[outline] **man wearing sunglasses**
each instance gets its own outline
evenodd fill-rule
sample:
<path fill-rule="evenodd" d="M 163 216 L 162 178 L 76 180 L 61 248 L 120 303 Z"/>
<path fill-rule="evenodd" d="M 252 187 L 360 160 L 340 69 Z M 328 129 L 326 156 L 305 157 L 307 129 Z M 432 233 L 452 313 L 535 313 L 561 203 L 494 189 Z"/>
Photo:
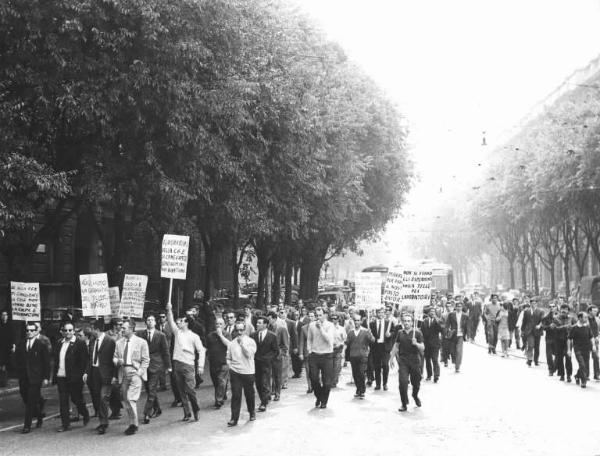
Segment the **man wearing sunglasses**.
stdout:
<path fill-rule="evenodd" d="M 69 401 L 70 399 L 77 408 L 79 414 L 83 416 L 83 423 L 85 427 L 90 419 L 89 413 L 83 399 L 83 376 L 86 371 L 89 356 L 85 342 L 76 338 L 73 324 L 67 321 L 62 328 L 63 337 L 56 345 L 54 349 L 55 368 L 54 373 L 59 393 L 60 415 L 62 426 L 58 428 L 58 432 L 69 431 L 70 427 Z"/>
<path fill-rule="evenodd" d="M 33 323 L 26 323 L 26 339 L 21 341 L 17 347 L 15 357 L 19 381 L 19 391 L 26 408 L 24 426 L 21 432 L 25 434 L 30 432 L 33 416 L 37 416 L 37 422 L 36 427 L 42 427 L 43 420 L 40 404 L 41 390 L 42 385 L 47 385 L 50 375 L 50 357 L 47 349 L 41 341 L 37 339 L 38 333 L 37 326 Z"/>

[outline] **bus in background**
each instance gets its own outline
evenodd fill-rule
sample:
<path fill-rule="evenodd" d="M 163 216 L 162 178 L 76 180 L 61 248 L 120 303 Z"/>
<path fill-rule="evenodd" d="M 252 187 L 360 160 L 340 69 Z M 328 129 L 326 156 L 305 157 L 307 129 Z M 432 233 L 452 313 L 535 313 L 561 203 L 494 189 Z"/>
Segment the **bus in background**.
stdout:
<path fill-rule="evenodd" d="M 432 269 L 432 285 L 431 290 L 433 296 L 437 293 L 441 295 L 454 295 L 453 276 L 453 271 L 452 266 L 442 263 L 438 263 L 423 261 L 421 264 L 426 266 Z"/>
<path fill-rule="evenodd" d="M 382 265 L 378 265 L 374 266 L 368 267 L 362 270 L 363 273 L 379 273 L 381 277 L 382 285 L 382 294 L 383 294 L 385 283 L 389 270 L 390 269 L 386 266 Z"/>

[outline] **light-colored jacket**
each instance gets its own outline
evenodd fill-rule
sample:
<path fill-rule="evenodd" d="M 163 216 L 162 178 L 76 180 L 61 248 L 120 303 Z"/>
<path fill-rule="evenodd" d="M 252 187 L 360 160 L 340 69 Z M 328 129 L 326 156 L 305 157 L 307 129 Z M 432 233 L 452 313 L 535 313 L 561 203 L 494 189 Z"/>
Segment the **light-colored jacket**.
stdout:
<path fill-rule="evenodd" d="M 138 375 L 145 381 L 147 380 L 147 371 L 150 359 L 147 341 L 135 335 L 132 335 L 129 341 L 129 345 L 128 350 L 130 354 L 131 364 L 138 371 Z M 123 377 L 124 352 L 127 341 L 126 338 L 123 337 L 117 341 L 113 358 L 114 366 L 119 366 L 118 375 L 118 380 L 121 384 Z"/>

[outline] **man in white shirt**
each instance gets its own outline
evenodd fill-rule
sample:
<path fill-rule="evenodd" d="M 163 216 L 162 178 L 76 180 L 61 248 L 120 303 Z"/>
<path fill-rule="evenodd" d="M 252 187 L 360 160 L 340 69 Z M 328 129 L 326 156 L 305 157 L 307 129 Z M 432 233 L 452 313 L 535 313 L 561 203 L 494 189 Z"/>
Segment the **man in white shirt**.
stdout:
<path fill-rule="evenodd" d="M 172 304 L 167 302 L 167 319 L 170 327 L 174 334 L 172 365 L 179 391 L 180 391 L 184 412 L 184 417 L 182 421 L 190 421 L 192 414 L 197 422 L 199 408 L 195 388 L 195 359 L 197 353 L 198 355 L 198 366 L 197 371 L 199 375 L 203 375 L 205 360 L 205 349 L 198 335 L 188 328 L 193 319 L 189 316 L 179 317 L 175 323 L 172 311 Z"/>
<path fill-rule="evenodd" d="M 254 390 L 255 374 L 255 365 L 254 358 L 257 348 L 256 342 L 251 338 L 245 334 L 245 323 L 241 322 L 235 322 L 232 341 L 222 338 L 223 342 L 227 342 L 228 346 L 226 358 L 229 369 L 232 396 L 231 403 L 231 420 L 227 423 L 229 427 L 237 425 L 239 419 L 241 407 L 242 391 L 245 397 L 250 422 L 256 420 L 255 407 L 255 394 Z"/>
<path fill-rule="evenodd" d="M 317 320 L 309 324 L 307 342 L 307 350 L 310 356 L 310 373 L 312 389 L 316 398 L 315 406 L 324 409 L 327 407 L 328 400 L 333 380 L 333 355 L 334 331 L 333 324 L 326 319 L 326 316 L 322 308 L 318 307 L 315 311 Z"/>
<path fill-rule="evenodd" d="M 72 323 L 66 322 L 62 329 L 64 336 L 56 345 L 54 350 L 55 368 L 54 376 L 58 387 L 60 410 L 60 414 L 62 425 L 58 430 L 59 433 L 70 429 L 70 421 L 69 398 L 76 406 L 79 414 L 83 416 L 83 425 L 87 425 L 90 419 L 89 413 L 83 399 L 83 377 L 86 370 L 89 357 L 87 347 L 84 341 L 76 338 L 74 334 L 74 327 Z"/>
<path fill-rule="evenodd" d="M 126 435 L 131 435 L 137 432 L 138 426 L 137 402 L 140 396 L 143 381 L 147 381 L 147 371 L 150 359 L 148 345 L 146 340 L 136 336 L 134 333 L 134 321 L 124 321 L 122 328 L 122 338 L 117 340 L 113 360 L 115 366 L 119 368 L 118 377 L 118 381 L 121 386 L 121 394 L 123 405 L 127 412 L 129 425 L 125 432 Z"/>

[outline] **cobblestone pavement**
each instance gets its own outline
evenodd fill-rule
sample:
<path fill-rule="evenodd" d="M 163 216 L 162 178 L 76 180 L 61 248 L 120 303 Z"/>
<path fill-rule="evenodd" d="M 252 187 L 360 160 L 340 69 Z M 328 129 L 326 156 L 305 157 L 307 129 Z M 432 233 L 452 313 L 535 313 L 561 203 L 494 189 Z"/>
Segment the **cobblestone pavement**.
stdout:
<path fill-rule="evenodd" d="M 211 410 L 212 386 L 204 384 L 199 393 L 202 407 L 200 422 L 188 424 L 180 422 L 182 409 L 168 407 L 171 397 L 170 393 L 161 393 L 162 403 L 167 405 L 162 416 L 148 425 L 141 425 L 139 434 L 124 437 L 125 421 L 112 422 L 107 434 L 101 437 L 94 433 L 95 419 L 85 430 L 77 422 L 71 432 L 57 434 L 58 420 L 47 420 L 43 428 L 23 437 L 17 427 L 0 433 L 1 455 L 70 455 L 91 452 L 95 455 L 111 455 L 118 451 L 132 451 L 144 455 L 245 455 L 250 454 L 273 455 L 390 455 L 394 454 L 417 455 L 552 455 L 587 456 L 600 455 L 600 438 L 597 428 L 600 399 L 600 383 L 590 382 L 587 389 L 561 382 L 555 377 L 549 377 L 544 366 L 527 368 L 523 359 L 487 355 L 486 349 L 474 344 L 465 344 L 463 366 L 459 375 L 451 368 L 443 368 L 440 383 L 423 382 L 421 393 L 422 409 L 410 404 L 408 412 L 400 413 L 396 374 L 391 375 L 388 392 L 369 389 L 365 400 L 354 399 L 349 366 L 344 369 L 340 386 L 332 392 L 327 410 L 314 409 L 314 396 L 306 394 L 306 384 L 304 378 L 291 380 L 279 403 L 272 403 L 266 413 L 259 413 L 256 422 L 247 422 L 248 415 L 243 407 L 239 425 L 228 429 L 229 405 L 218 411 Z"/>

